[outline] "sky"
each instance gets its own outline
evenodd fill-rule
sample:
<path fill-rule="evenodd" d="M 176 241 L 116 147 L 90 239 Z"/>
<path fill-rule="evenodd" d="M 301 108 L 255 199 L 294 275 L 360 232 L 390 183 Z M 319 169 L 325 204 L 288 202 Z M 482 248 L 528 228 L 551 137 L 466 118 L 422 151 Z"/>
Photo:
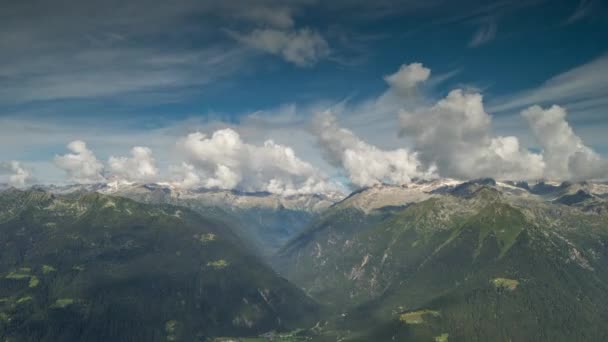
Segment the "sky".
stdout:
<path fill-rule="evenodd" d="M 182 187 L 204 187 L 292 194 L 350 190 L 380 183 L 406 184 L 412 180 L 445 177 L 468 179 L 483 177 L 520 180 L 577 180 L 608 179 L 608 4 L 598 0 L 547 1 L 349 0 L 227 0 L 222 2 L 201 0 L 66 1 L 4 1 L 0 20 L 0 182 L 20 187 L 40 183 L 89 183 L 109 181 L 165 182 Z"/>

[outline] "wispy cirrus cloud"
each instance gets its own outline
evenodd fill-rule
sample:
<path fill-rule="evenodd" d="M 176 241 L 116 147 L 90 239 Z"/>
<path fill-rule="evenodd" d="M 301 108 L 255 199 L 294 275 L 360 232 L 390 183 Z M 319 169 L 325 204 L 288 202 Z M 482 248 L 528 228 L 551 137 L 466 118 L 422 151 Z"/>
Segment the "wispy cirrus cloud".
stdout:
<path fill-rule="evenodd" d="M 598 7 L 598 2 L 595 0 L 580 0 L 575 10 L 571 15 L 566 21 L 567 24 L 572 24 L 592 15 L 594 10 Z"/>
<path fill-rule="evenodd" d="M 604 110 L 606 103 L 605 99 L 608 95 L 608 56 L 604 55 L 588 63 L 582 65 L 560 74 L 548 80 L 536 88 L 530 89 L 504 97 L 493 100 L 489 107 L 490 111 L 496 113 L 518 110 L 531 105 L 539 105 L 556 104 L 568 106 L 572 105 L 579 108 L 585 108 L 587 111 L 592 110 Z"/>
<path fill-rule="evenodd" d="M 229 48 L 211 48 L 198 51 L 179 51 L 170 53 L 146 48 L 133 48 L 107 47 L 84 50 L 71 54 L 63 53 L 44 56 L 44 62 L 37 62 L 27 58 L 0 69 L 1 80 L 0 101 L 5 104 L 15 104 L 27 102 L 72 99 L 85 99 L 127 95 L 132 93 L 153 91 L 161 89 L 168 92 L 172 90 L 195 85 L 204 85 L 229 74 L 237 68 L 243 55 L 241 49 Z"/>
<path fill-rule="evenodd" d="M 72 99 L 94 99 L 151 93 L 188 91 L 191 87 L 201 87 L 234 74 L 248 63 L 251 53 L 222 35 L 223 24 L 229 21 L 236 27 L 259 26 L 282 29 L 292 27 L 294 23 L 293 15 L 308 1 L 234 0 L 224 2 L 181 0 L 171 5 L 157 0 L 147 1 L 137 0 L 126 3 L 112 0 L 105 2 L 61 0 L 53 3 L 14 2 L 4 5 L 0 17 L 0 86 L 0 105 L 12 105 L 30 102 Z M 148 103 L 162 102 L 162 97 L 147 96 Z M 298 47 L 292 44 L 286 53 L 291 56 Z"/>
<path fill-rule="evenodd" d="M 489 18 L 485 18 L 480 24 L 479 28 L 472 37 L 468 45 L 470 47 L 475 48 L 488 43 L 492 41 L 496 38 L 497 31 L 498 29 L 498 25 L 495 19 Z"/>

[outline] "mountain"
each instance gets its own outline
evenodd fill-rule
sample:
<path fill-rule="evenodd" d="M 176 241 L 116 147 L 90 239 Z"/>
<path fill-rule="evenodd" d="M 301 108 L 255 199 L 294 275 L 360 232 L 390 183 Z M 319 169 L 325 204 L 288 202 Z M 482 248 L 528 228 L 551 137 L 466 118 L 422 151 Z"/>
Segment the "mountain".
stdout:
<path fill-rule="evenodd" d="M 603 323 L 608 315 L 608 212 L 597 209 L 607 207 L 601 184 L 562 184 L 549 191 L 537 191 L 542 188 L 486 179 L 419 190 L 378 187 L 361 190 L 326 211 L 303 233 L 289 242 L 275 258 L 280 272 L 315 298 L 333 308 L 333 315 L 318 331 L 329 338 L 358 341 L 389 341 L 396 340 L 429 341 L 596 341 L 608 340 L 608 327 Z M 573 194 L 577 197 L 582 186 L 592 198 L 571 201 L 555 200 Z"/>
<path fill-rule="evenodd" d="M 450 179 L 439 179 L 431 181 L 422 181 L 416 182 L 406 185 L 393 185 L 381 184 L 361 189 L 352 193 L 348 197 L 336 204 L 334 209 L 351 207 L 362 211 L 368 213 L 381 208 L 401 207 L 413 202 L 418 202 L 430 198 L 434 192 L 439 192 L 446 191 L 462 183 L 456 180 Z"/>
<path fill-rule="evenodd" d="M 0 340 L 7 341 L 204 341 L 211 337 L 232 336 L 253 336 L 273 330 L 289 330 L 312 323 L 317 311 L 317 305 L 301 291 L 276 274 L 250 252 L 247 241 L 243 241 L 225 224 L 182 207 L 144 204 L 129 199 L 92 192 L 72 192 L 62 195 L 36 190 L 24 191 L 10 189 L 0 192 Z"/>
<path fill-rule="evenodd" d="M 162 184 L 103 184 L 80 186 L 35 188 L 28 191 L 9 189 L 0 192 L 0 337 L 10 340 L 41 341 L 97 340 L 140 341 L 465 341 L 608 341 L 608 297 L 608 186 L 604 183 L 511 182 L 482 179 L 467 182 L 440 179 L 397 186 L 384 184 L 361 189 L 341 200 L 328 196 L 287 196 L 202 189 L 185 191 Z M 274 250 L 279 252 L 262 259 L 256 255 Z M 265 265 L 269 261 L 286 280 Z"/>
<path fill-rule="evenodd" d="M 95 192 L 128 198 L 144 203 L 159 204 L 169 204 L 187 207 L 205 216 L 214 218 L 234 227 L 236 233 L 243 239 L 250 242 L 254 249 L 264 256 L 272 255 L 285 243 L 296 235 L 309 224 L 315 215 L 331 206 L 342 198 L 341 194 L 307 194 L 286 196 L 264 192 L 251 193 L 232 190 L 194 189 L 180 189 L 167 184 L 145 184 L 113 182 L 109 183 L 86 185 L 46 186 L 41 189 L 59 194 Z"/>
<path fill-rule="evenodd" d="M 564 182 L 560 183 L 556 182 L 546 182 L 543 181 L 536 183 L 529 187 L 529 191 L 535 194 L 542 196 L 547 199 L 553 198 L 557 198 L 561 196 L 574 194 L 580 191 L 604 198 L 608 198 L 608 184 L 603 182 Z"/>

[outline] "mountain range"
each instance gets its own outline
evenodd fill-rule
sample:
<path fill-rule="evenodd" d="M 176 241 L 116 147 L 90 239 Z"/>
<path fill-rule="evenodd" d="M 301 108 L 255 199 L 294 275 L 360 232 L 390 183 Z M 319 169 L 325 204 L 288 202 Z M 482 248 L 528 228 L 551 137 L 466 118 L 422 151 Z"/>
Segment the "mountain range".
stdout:
<path fill-rule="evenodd" d="M 599 341 L 607 339 L 608 331 L 601 322 L 607 315 L 605 294 L 608 290 L 608 224 L 606 186 L 602 184 L 553 184 L 539 183 L 533 185 L 502 183 L 489 179 L 435 187 L 421 196 L 413 196 L 402 206 L 377 207 L 372 199 L 384 199 L 383 192 L 395 193 L 393 188 L 371 188 L 360 191 L 323 213 L 308 230 L 289 243 L 280 251 L 277 266 L 280 271 L 314 298 L 334 308 L 336 319 L 327 326 L 328 331 L 339 331 L 337 339 L 369 341 L 376 340 L 440 340 L 445 337 L 452 341 Z M 363 207 L 351 203 L 367 203 Z"/>
<path fill-rule="evenodd" d="M 5 187 L 0 193 L 0 336 L 10 341 L 70 341 L 74 340 L 159 341 L 449 341 L 602 341 L 608 339 L 608 330 L 603 323 L 608 314 L 608 184 L 596 182 L 515 182 L 484 179 L 463 182 L 447 178 L 400 185 L 379 185 L 360 189 L 347 196 L 317 194 L 293 196 L 208 189 L 182 190 L 163 184 L 104 184 L 68 186 L 37 186 L 23 191 Z"/>
<path fill-rule="evenodd" d="M 309 224 L 313 216 L 323 211 L 341 199 L 342 195 L 337 193 L 283 196 L 266 192 L 242 192 L 233 190 L 193 189 L 180 189 L 167 184 L 154 184 L 120 183 L 114 182 L 85 185 L 47 186 L 38 186 L 34 188 L 57 194 L 96 192 L 104 194 L 128 198 L 141 202 L 153 204 L 170 204 L 189 208 L 207 217 L 211 217 L 232 226 L 237 234 L 252 245 L 259 253 L 266 257 L 272 255 L 285 243 L 296 235 Z"/>

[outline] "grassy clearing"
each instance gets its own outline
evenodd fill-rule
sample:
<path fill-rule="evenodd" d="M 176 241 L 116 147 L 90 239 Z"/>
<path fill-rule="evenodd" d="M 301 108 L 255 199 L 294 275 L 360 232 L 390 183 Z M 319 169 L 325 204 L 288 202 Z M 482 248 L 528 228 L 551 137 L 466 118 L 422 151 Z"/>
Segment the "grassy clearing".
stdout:
<path fill-rule="evenodd" d="M 204 244 L 208 243 L 209 242 L 215 241 L 217 237 L 216 236 L 216 235 L 212 233 L 207 233 L 209 234 L 202 234 L 199 239 L 200 242 Z"/>
<path fill-rule="evenodd" d="M 425 322 L 424 320 L 424 316 L 426 315 L 430 315 L 435 317 L 439 317 L 440 315 L 439 311 L 429 310 L 418 310 L 420 311 L 416 311 L 404 313 L 399 316 L 400 321 L 401 321 L 407 324 L 421 324 Z"/>
<path fill-rule="evenodd" d="M 35 276 L 31 276 L 29 283 L 29 287 L 32 288 L 36 288 L 39 284 L 40 283 L 39 279 Z"/>
<path fill-rule="evenodd" d="M 179 339 L 177 335 L 179 324 L 179 322 L 175 320 L 170 320 L 165 323 L 165 331 L 167 335 L 166 337 L 167 341 L 178 341 Z"/>
<path fill-rule="evenodd" d="M 44 275 L 51 274 L 49 273 L 56 272 L 56 270 L 53 266 L 47 265 L 43 265 L 42 267 L 42 271 Z"/>
<path fill-rule="evenodd" d="M 434 337 L 434 341 L 437 342 L 448 342 L 449 333 L 444 333 L 438 336 Z"/>
<path fill-rule="evenodd" d="M 71 298 L 63 298 L 61 299 L 57 299 L 55 302 L 52 306 L 54 308 L 65 308 L 75 303 L 75 300 Z"/>
<path fill-rule="evenodd" d="M 229 264 L 226 260 L 222 259 L 214 261 L 212 261 L 207 263 L 207 266 L 210 267 L 217 269 L 221 269 L 225 268 L 229 266 Z"/>
<path fill-rule="evenodd" d="M 500 289 L 506 289 L 510 291 L 516 290 L 519 284 L 519 281 L 517 280 L 505 278 L 495 278 L 489 281 L 497 288 Z"/>
<path fill-rule="evenodd" d="M 29 279 L 31 277 L 29 273 L 17 272 L 10 272 L 6 277 L 6 279 L 19 280 Z"/>
<path fill-rule="evenodd" d="M 294 342 L 309 341 L 310 337 L 303 336 L 302 333 L 305 331 L 301 329 L 297 329 L 289 332 L 269 332 L 259 336 L 255 337 L 218 337 L 213 339 L 213 342 Z"/>
<path fill-rule="evenodd" d="M 17 304 L 21 304 L 31 302 L 33 299 L 33 297 L 29 296 L 19 298 L 16 302 Z"/>

